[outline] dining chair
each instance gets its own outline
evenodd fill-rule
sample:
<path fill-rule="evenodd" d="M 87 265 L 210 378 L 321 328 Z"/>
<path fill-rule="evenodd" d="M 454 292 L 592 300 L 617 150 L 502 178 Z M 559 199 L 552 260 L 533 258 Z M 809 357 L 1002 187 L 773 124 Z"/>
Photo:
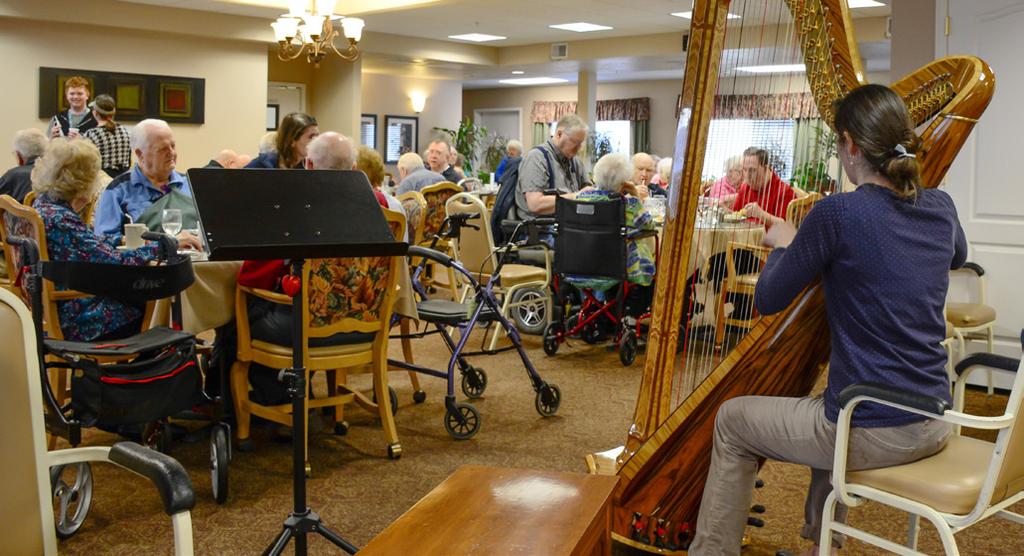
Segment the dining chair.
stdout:
<path fill-rule="evenodd" d="M 191 480 L 181 464 L 169 456 L 129 442 L 119 442 L 109 447 L 97 446 L 47 451 L 39 362 L 33 319 L 24 303 L 10 291 L 0 290 L 0 333 L 6 342 L 0 353 L 0 388 L 5 394 L 4 404 L 0 404 L 0 416 L 5 424 L 4 449 L 0 453 L 0 495 L 10 512 L 4 512 L 4 552 L 12 554 L 34 554 L 57 555 L 58 547 L 53 504 L 59 504 L 64 512 L 77 512 L 89 504 L 83 497 L 93 495 L 92 482 L 85 482 L 91 462 L 110 463 L 150 479 L 158 489 L 165 512 L 172 520 L 174 554 L 178 556 L 193 554 L 191 511 L 195 499 Z M 69 467 L 77 468 L 77 479 L 70 485 L 64 484 L 61 471 Z"/>
<path fill-rule="evenodd" d="M 502 299 L 501 313 L 507 318 L 514 321 L 522 333 L 541 334 L 550 320 L 551 306 L 550 288 L 551 272 L 551 252 L 545 248 L 545 267 L 520 264 L 504 264 L 500 270 L 498 285 L 494 290 Z M 464 227 L 452 242 L 454 256 L 474 277 L 481 284 L 487 283 L 497 265 L 497 253 L 490 227 L 490 215 L 483 201 L 470 193 L 459 193 L 448 199 L 445 206 L 447 215 L 464 214 L 478 216 L 467 223 L 475 227 Z M 473 291 L 471 284 L 463 284 L 458 297 L 462 303 Z M 490 340 L 489 349 L 496 349 L 500 327 L 495 326 L 495 331 Z"/>
<path fill-rule="evenodd" d="M 786 206 L 785 220 L 798 229 L 807 215 L 813 207 L 823 196 L 817 192 L 810 192 L 795 198 Z"/>
<path fill-rule="evenodd" d="M 418 244 L 422 246 L 430 246 L 439 232 L 447 215 L 445 211 L 445 205 L 448 199 L 457 194 L 463 192 L 462 188 L 451 182 L 442 182 L 422 188 L 420 192 L 425 202 L 422 238 Z M 429 272 L 425 272 L 421 279 L 424 286 L 431 290 L 435 289 L 441 284 L 436 281 L 437 265 L 428 265 Z M 434 249 L 450 256 L 454 256 L 451 247 L 451 242 L 446 238 L 440 238 L 434 245 Z M 454 271 L 449 268 L 446 270 L 448 277 L 447 287 L 451 290 L 451 299 L 456 299 L 458 295 Z"/>
<path fill-rule="evenodd" d="M 931 522 L 937 531 L 946 556 L 959 555 L 955 534 L 993 515 L 1018 523 L 1024 523 L 1024 516 L 1008 509 L 1024 498 L 1024 431 L 1020 430 L 1021 401 L 1024 396 L 1024 368 L 1021 360 L 988 353 L 970 355 L 958 363 L 953 407 L 945 400 L 882 385 L 857 384 L 846 387 L 839 396 L 840 411 L 837 424 L 832 480 L 834 490 L 825 501 L 819 545 L 822 555 L 829 554 L 833 530 L 896 554 L 921 555 L 917 548 L 919 524 L 921 516 Z M 951 423 L 957 429 L 942 450 L 933 455 L 907 464 L 861 471 L 848 471 L 848 445 L 851 415 L 858 404 L 867 401 L 893 407 L 931 419 Z M 862 506 L 869 501 L 878 502 L 910 514 L 907 542 L 903 545 L 834 520 L 834 511 L 838 502 L 850 507 Z M 976 416 L 962 412 L 966 381 L 970 372 L 980 368 L 996 369 L 1016 374 L 1004 413 L 996 416 Z M 957 431 L 962 427 L 998 431 L 995 443 L 961 435 Z"/>
<path fill-rule="evenodd" d="M 966 356 L 966 341 L 982 341 L 986 343 L 987 352 L 991 353 L 994 348 L 994 331 L 997 315 L 996 310 L 986 302 L 986 272 L 979 264 L 972 262 L 967 262 L 959 269 L 950 272 L 952 276 L 965 275 L 969 278 L 973 278 L 974 288 L 973 299 L 968 301 L 952 302 L 947 302 L 945 310 L 946 318 L 953 326 L 958 338 L 958 352 L 960 357 Z M 987 374 L 987 383 L 988 395 L 992 395 L 994 391 L 993 375 L 990 370 Z"/>
<path fill-rule="evenodd" d="M 304 397 L 304 411 L 314 408 L 334 407 L 335 434 L 345 434 L 347 430 L 343 412 L 344 405 L 354 403 L 381 419 L 389 457 L 396 460 L 402 453 L 396 429 L 387 378 L 387 358 L 388 334 L 399 264 L 404 264 L 404 257 L 361 257 L 306 260 L 301 271 L 302 292 L 301 315 L 292 317 L 301 319 L 305 384 L 311 386 L 311 372 L 328 371 L 328 395 L 321 398 Z M 257 363 L 276 371 L 292 367 L 292 346 L 276 344 L 252 338 L 248 310 L 248 299 L 256 298 L 291 307 L 293 299 L 286 294 L 238 285 L 236 292 L 237 359 L 231 369 L 230 380 L 237 420 L 236 433 L 240 449 L 251 449 L 250 422 L 252 414 L 288 426 L 292 423 L 292 404 L 264 405 L 250 400 L 248 374 L 250 364 Z M 370 395 L 349 387 L 346 380 L 346 370 L 370 366 L 374 389 Z M 405 216 L 382 208 L 396 238 L 404 236 Z M 302 435 L 307 475 L 311 474 L 308 453 L 308 435 L 309 423 L 307 418 L 305 430 L 292 433 Z"/>

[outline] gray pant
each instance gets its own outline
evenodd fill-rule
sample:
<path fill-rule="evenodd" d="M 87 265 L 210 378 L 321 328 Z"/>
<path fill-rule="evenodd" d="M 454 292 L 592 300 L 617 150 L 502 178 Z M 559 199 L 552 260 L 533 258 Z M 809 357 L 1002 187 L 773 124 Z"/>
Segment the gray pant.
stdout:
<path fill-rule="evenodd" d="M 801 534 L 805 538 L 818 542 L 824 501 L 832 489 L 830 477 L 833 462 L 836 425 L 825 418 L 823 398 L 792 398 L 750 396 L 732 399 L 722 405 L 716 419 L 713 452 L 696 528 L 696 536 L 688 552 L 693 556 L 716 555 L 738 555 L 752 500 L 758 457 L 806 465 L 811 468 L 812 476 L 805 504 L 805 523 Z M 851 429 L 847 468 L 854 470 L 891 466 L 909 462 L 934 454 L 943 448 L 952 429 L 947 423 L 927 420 L 898 427 Z M 847 507 L 838 505 L 836 519 L 845 521 Z M 843 540 L 837 535 L 832 541 L 838 546 Z"/>

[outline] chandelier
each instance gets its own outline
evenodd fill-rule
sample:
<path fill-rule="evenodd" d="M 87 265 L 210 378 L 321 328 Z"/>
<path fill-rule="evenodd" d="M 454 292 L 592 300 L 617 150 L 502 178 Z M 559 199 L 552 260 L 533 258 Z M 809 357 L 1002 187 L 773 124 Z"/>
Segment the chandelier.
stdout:
<path fill-rule="evenodd" d="M 330 50 L 346 61 L 354 62 L 361 55 L 356 45 L 360 41 L 364 24 L 363 19 L 333 15 L 336 0 L 289 0 L 289 12 L 271 23 L 278 45 L 278 58 L 283 61 L 293 60 L 305 53 L 307 61 L 317 67 Z M 343 34 L 349 44 L 339 51 L 333 40 Z M 335 27 L 335 20 L 340 20 L 341 34 Z"/>

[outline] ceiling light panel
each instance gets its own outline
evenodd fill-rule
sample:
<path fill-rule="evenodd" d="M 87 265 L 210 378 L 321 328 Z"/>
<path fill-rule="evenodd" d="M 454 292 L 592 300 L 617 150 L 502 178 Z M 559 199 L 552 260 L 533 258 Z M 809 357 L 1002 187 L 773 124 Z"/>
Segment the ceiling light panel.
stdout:
<path fill-rule="evenodd" d="M 569 82 L 565 79 L 548 77 L 532 77 L 528 78 L 516 78 L 499 80 L 499 83 L 517 85 L 540 85 L 562 83 Z"/>
<path fill-rule="evenodd" d="M 553 25 L 549 25 L 549 28 L 572 31 L 581 33 L 586 32 L 590 32 L 606 30 L 610 30 L 614 28 L 612 27 L 583 22 L 575 22 L 573 23 L 569 23 Z"/>
<path fill-rule="evenodd" d="M 453 35 L 448 36 L 449 39 L 460 40 L 474 42 L 487 42 L 507 39 L 507 37 L 480 33 L 467 33 L 469 34 Z"/>

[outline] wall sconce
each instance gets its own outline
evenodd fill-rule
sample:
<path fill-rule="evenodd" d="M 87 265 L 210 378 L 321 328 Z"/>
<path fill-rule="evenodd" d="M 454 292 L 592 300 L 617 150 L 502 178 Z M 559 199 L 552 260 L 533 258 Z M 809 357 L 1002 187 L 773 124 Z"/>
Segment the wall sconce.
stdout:
<path fill-rule="evenodd" d="M 426 96 L 424 93 L 418 92 L 414 92 L 410 94 L 410 98 L 412 106 L 414 112 L 418 114 L 422 112 L 425 108 Z"/>

